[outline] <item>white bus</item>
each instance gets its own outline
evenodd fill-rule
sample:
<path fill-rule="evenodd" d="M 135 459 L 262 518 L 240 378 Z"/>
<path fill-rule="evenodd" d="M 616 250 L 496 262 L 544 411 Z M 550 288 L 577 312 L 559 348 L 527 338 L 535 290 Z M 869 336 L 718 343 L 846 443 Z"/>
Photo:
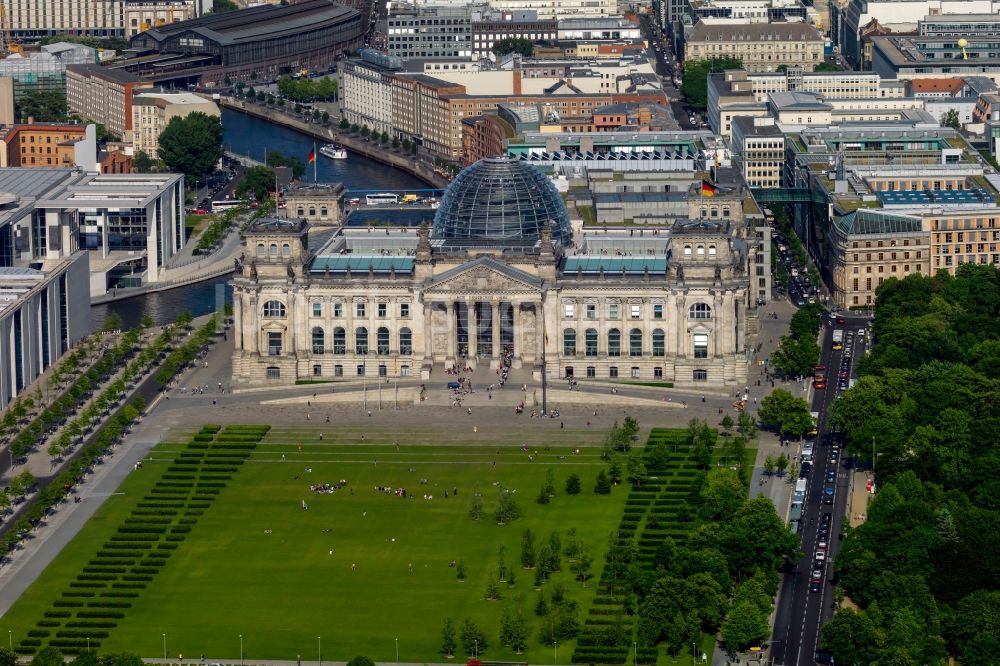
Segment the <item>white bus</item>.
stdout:
<path fill-rule="evenodd" d="M 222 212 L 231 209 L 241 207 L 243 204 L 242 200 L 238 199 L 229 199 L 225 200 L 211 201 L 212 212 Z"/>
<path fill-rule="evenodd" d="M 381 193 L 377 194 L 372 194 L 366 195 L 366 205 L 391 205 L 398 204 L 399 200 L 399 196 L 397 194 L 385 193 Z"/>

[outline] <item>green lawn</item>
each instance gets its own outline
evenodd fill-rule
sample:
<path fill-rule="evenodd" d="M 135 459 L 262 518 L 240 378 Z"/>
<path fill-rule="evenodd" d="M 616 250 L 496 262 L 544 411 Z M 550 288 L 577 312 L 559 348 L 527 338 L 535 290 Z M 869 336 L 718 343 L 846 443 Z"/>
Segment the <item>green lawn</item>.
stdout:
<path fill-rule="evenodd" d="M 497 644 L 501 609 L 520 606 L 532 622 L 536 596 L 532 573 L 517 566 L 515 587 L 504 586 L 501 601 L 485 601 L 484 591 L 502 545 L 507 564 L 519 564 L 521 532 L 529 527 L 544 539 L 555 529 L 563 535 L 573 526 L 594 555 L 594 580 L 586 589 L 572 579 L 567 566 L 542 588 L 547 592 L 558 581 L 579 604 L 581 624 L 585 618 L 600 574 L 609 535 L 619 523 L 628 488 L 616 488 L 609 497 L 592 494 L 594 477 L 602 466 L 597 446 L 576 448 L 580 442 L 560 433 L 548 452 L 537 438 L 531 443 L 540 450 L 532 463 L 516 444 L 470 445 L 457 437 L 434 444 L 393 446 L 388 432 L 360 441 L 360 430 L 328 430 L 322 443 L 317 430 L 299 431 L 273 429 L 222 490 L 145 589 L 141 589 L 110 636 L 99 641 L 100 652 L 127 650 L 148 657 L 162 656 L 165 633 L 168 654 L 238 660 L 241 633 L 247 659 L 316 659 L 320 636 L 324 660 L 344 660 L 361 653 L 385 662 L 395 659 L 396 638 L 401 662 L 443 661 L 438 651 L 443 620 L 473 618 L 491 641 L 487 659 L 553 663 L 553 649 L 539 645 L 533 625 L 529 651 L 519 657 Z M 143 500 L 187 445 L 187 439 L 159 445 L 141 471 L 133 474 L 26 593 L 0 623 L 19 643 L 64 593 L 74 591 L 69 585 Z M 491 520 L 499 485 L 516 489 L 523 517 L 504 527 Z M 554 470 L 558 495 L 549 505 L 535 502 L 549 468 Z M 478 523 L 467 516 L 473 492 L 482 492 L 486 514 Z M 311 492 L 310 483 L 334 483 L 345 478 L 348 487 L 328 496 Z M 564 494 L 564 480 L 574 471 L 583 478 L 583 492 L 575 497 Z M 404 487 L 413 499 L 375 491 L 374 486 Z M 460 583 L 450 562 L 464 561 L 468 579 Z M 559 646 L 558 663 L 568 663 L 573 645 Z"/>

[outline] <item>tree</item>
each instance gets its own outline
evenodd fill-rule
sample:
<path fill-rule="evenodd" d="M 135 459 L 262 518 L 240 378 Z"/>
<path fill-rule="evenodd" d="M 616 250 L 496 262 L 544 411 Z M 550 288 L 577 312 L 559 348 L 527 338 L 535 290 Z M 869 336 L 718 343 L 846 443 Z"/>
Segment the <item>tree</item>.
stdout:
<path fill-rule="evenodd" d="M 526 58 L 533 56 L 533 45 L 530 39 L 524 38 L 506 38 L 495 42 L 491 50 L 496 56 L 501 56 L 513 53 L 520 55 Z"/>
<path fill-rule="evenodd" d="M 473 496 L 470 504 L 469 517 L 477 521 L 481 518 L 483 510 L 483 502 L 479 493 L 477 491 Z"/>
<path fill-rule="evenodd" d="M 388 144 L 389 142 L 389 136 L 387 132 L 383 131 L 381 134 L 380 138 L 380 142 L 383 144 Z"/>
<path fill-rule="evenodd" d="M 494 573 L 491 570 L 485 590 L 485 599 L 490 601 L 499 600 L 501 597 L 500 587 Z"/>
<path fill-rule="evenodd" d="M 249 193 L 258 201 L 263 201 L 267 199 L 270 193 L 275 191 L 275 174 L 273 170 L 267 167 L 261 166 L 254 166 L 247 171 L 245 176 L 236 187 L 236 195 L 241 198 Z"/>
<path fill-rule="evenodd" d="M 468 657 L 477 657 L 487 651 L 488 644 L 485 636 L 478 626 L 473 620 L 467 618 L 463 620 L 460 632 L 460 638 L 463 650 Z"/>
<path fill-rule="evenodd" d="M 583 543 L 578 543 L 576 549 L 575 558 L 570 565 L 570 570 L 574 575 L 575 579 L 582 582 L 584 587 L 586 587 L 586 582 L 591 576 L 590 570 L 592 565 L 592 558 L 587 547 Z"/>
<path fill-rule="evenodd" d="M 791 461 L 786 454 L 782 453 L 775 459 L 775 468 L 779 476 L 783 476 L 785 472 L 788 468 Z"/>
<path fill-rule="evenodd" d="M 212 7 L 212 13 L 222 13 L 232 11 L 236 11 L 239 7 L 231 0 L 213 0 Z"/>
<path fill-rule="evenodd" d="M 599 473 L 596 480 L 593 493 L 601 495 L 607 495 L 611 493 L 611 483 L 606 472 L 602 469 Z"/>
<path fill-rule="evenodd" d="M 736 603 L 730 611 L 721 632 L 723 642 L 727 649 L 731 652 L 757 645 L 764 641 L 769 634 L 768 615 L 768 610 L 763 610 L 759 607 L 749 602 Z"/>
<path fill-rule="evenodd" d="M 956 109 L 952 108 L 940 116 L 940 123 L 942 127 L 949 127 L 959 131 L 962 126 L 960 115 Z"/>
<path fill-rule="evenodd" d="M 814 72 L 831 72 L 842 71 L 843 68 L 838 65 L 828 62 L 821 62 L 816 64 L 814 68 Z"/>
<path fill-rule="evenodd" d="M 647 473 L 646 467 L 641 455 L 634 452 L 627 458 L 627 475 L 628 479 L 635 487 L 639 487 L 646 477 Z"/>
<path fill-rule="evenodd" d="M 793 396 L 787 389 L 776 389 L 762 400 L 758 414 L 761 421 L 773 427 L 785 436 L 800 436 L 806 433 L 814 424 L 809 405 L 805 399 Z"/>
<path fill-rule="evenodd" d="M 122 318 L 119 313 L 113 311 L 105 318 L 101 328 L 102 332 L 108 332 L 120 330 L 124 327 Z"/>
<path fill-rule="evenodd" d="M 537 554 L 534 535 L 530 528 L 522 532 L 521 545 L 521 556 L 520 554 L 521 566 L 525 569 L 531 569 L 535 567 L 537 563 Z"/>
<path fill-rule="evenodd" d="M 38 650 L 30 662 L 30 666 L 65 666 L 64 656 L 56 647 L 47 646 Z"/>
<path fill-rule="evenodd" d="M 726 56 L 705 60 L 688 59 L 684 62 L 684 75 L 681 90 L 688 103 L 694 108 L 700 111 L 707 108 L 707 80 L 710 73 L 723 71 L 729 69 L 742 69 L 742 61 L 738 58 Z"/>
<path fill-rule="evenodd" d="M 65 93 L 61 91 L 51 90 L 32 90 L 24 95 L 17 104 L 18 116 L 22 122 L 26 122 L 30 118 L 37 122 L 55 122 L 66 121 L 68 117 L 68 108 Z"/>
<path fill-rule="evenodd" d="M 718 520 L 725 519 L 735 514 L 745 500 L 746 494 L 746 488 L 736 471 L 728 468 L 714 468 L 709 470 L 700 492 L 701 505 L 699 512 L 704 519 L 711 520 Z"/>
<path fill-rule="evenodd" d="M 459 560 L 456 566 L 456 576 L 458 580 L 462 581 L 466 579 L 466 575 L 464 563 L 462 560 Z"/>
<path fill-rule="evenodd" d="M 182 117 L 173 117 L 160 135 L 158 155 L 171 171 L 180 172 L 191 178 L 201 178 L 212 172 L 223 155 L 223 132 L 221 119 L 201 112 L 194 112 Z"/>
<path fill-rule="evenodd" d="M 0 648 L 0 666 L 17 666 L 18 662 L 18 655 L 13 651 L 5 647 Z"/>
<path fill-rule="evenodd" d="M 323 111 L 321 115 L 321 121 L 324 125 L 328 125 L 330 121 L 330 116 L 329 112 L 325 111 Z"/>
<path fill-rule="evenodd" d="M 624 476 L 623 466 L 622 465 L 620 456 L 613 453 L 610 456 L 608 470 L 608 476 L 611 483 L 616 485 L 621 482 Z"/>
<path fill-rule="evenodd" d="M 358 655 L 353 658 L 347 662 L 347 666 L 375 666 L 375 665 L 372 659 L 366 656 Z"/>
<path fill-rule="evenodd" d="M 578 474 L 572 473 L 567 479 L 565 485 L 565 490 L 566 494 L 571 495 L 579 494 L 581 491 L 581 480 Z"/>
<path fill-rule="evenodd" d="M 341 130 L 345 130 L 349 129 L 351 125 L 350 125 L 349 121 L 345 118 L 342 118 L 338 126 Z"/>
<path fill-rule="evenodd" d="M 496 522 L 501 525 L 509 523 L 520 517 L 521 511 L 512 491 L 507 488 L 500 488 L 498 495 L 498 506 L 495 515 Z"/>
<path fill-rule="evenodd" d="M 71 666 L 110 666 L 103 663 L 93 651 L 83 651 L 75 658 L 70 662 Z"/>
<path fill-rule="evenodd" d="M 528 629 L 526 621 L 519 609 L 516 611 L 507 608 L 502 611 L 500 626 L 500 644 L 508 647 L 517 654 L 521 654 L 527 647 L 527 643 Z"/>

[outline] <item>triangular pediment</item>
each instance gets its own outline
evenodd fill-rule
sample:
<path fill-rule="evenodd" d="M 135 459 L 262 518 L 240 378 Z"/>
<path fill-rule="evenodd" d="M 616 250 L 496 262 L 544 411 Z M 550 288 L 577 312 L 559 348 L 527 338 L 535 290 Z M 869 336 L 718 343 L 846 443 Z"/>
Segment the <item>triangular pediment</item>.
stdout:
<path fill-rule="evenodd" d="M 439 274 L 427 282 L 423 292 L 450 293 L 490 293 L 494 292 L 537 293 L 541 290 L 542 281 L 539 277 L 512 267 L 491 257 L 482 257 Z"/>

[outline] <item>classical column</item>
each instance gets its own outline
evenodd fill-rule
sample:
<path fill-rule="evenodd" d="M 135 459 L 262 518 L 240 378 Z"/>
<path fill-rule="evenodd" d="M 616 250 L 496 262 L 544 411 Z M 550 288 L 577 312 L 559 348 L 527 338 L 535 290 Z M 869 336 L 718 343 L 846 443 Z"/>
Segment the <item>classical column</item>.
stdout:
<path fill-rule="evenodd" d="M 491 314 L 492 344 L 493 356 L 496 360 L 500 357 L 502 350 L 500 331 L 500 301 L 493 301 L 491 304 Z"/>
<path fill-rule="evenodd" d="M 244 293 L 242 290 L 234 290 L 233 297 L 233 311 L 234 333 L 234 350 L 243 351 L 244 330 L 243 311 L 242 304 Z"/>
<path fill-rule="evenodd" d="M 447 358 L 455 360 L 457 355 L 456 351 L 457 347 L 457 321 L 456 304 L 453 300 L 449 300 L 446 305 L 447 313 L 447 329 L 448 333 L 447 350 Z"/>
<path fill-rule="evenodd" d="M 515 367 L 520 369 L 524 351 L 522 347 L 521 334 L 521 322 L 520 309 L 521 305 L 520 301 L 516 301 L 511 304 L 512 310 L 512 326 L 511 335 L 513 350 L 513 358 L 512 363 Z"/>
<path fill-rule="evenodd" d="M 260 301 L 255 292 L 251 292 L 248 296 L 249 302 L 249 312 L 245 313 L 245 318 L 249 320 L 250 340 L 250 347 L 249 351 L 252 353 L 259 353 L 260 347 L 260 337 L 262 334 L 260 326 Z"/>
<path fill-rule="evenodd" d="M 423 362 L 430 360 L 433 364 L 433 346 L 432 348 L 433 324 L 432 320 L 433 314 L 433 302 L 427 302 L 423 303 L 423 337 L 423 347 L 424 351 L 423 356 Z"/>

